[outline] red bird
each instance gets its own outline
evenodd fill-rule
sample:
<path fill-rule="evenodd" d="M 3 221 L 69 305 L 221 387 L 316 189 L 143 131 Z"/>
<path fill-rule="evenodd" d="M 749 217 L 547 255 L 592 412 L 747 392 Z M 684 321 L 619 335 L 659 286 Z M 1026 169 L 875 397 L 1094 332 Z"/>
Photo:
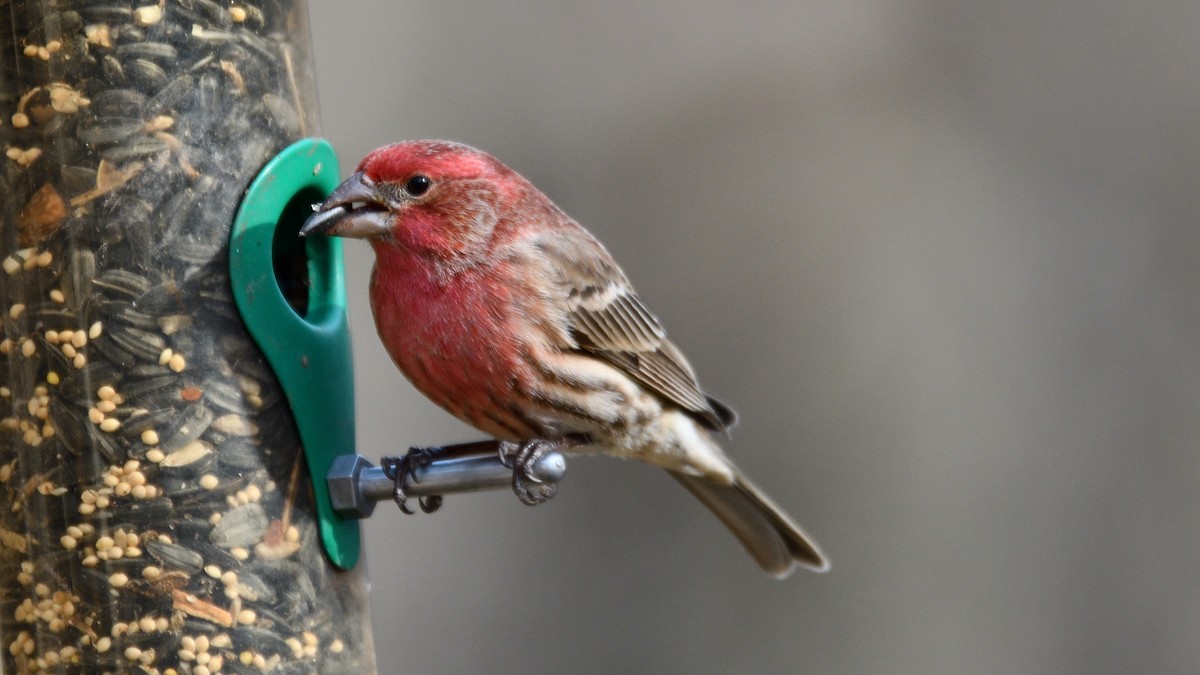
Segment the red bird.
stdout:
<path fill-rule="evenodd" d="M 379 335 L 395 364 L 422 393 L 460 419 L 521 449 L 518 458 L 528 460 L 546 446 L 575 451 L 595 450 L 623 458 L 635 458 L 666 469 L 725 524 L 766 572 L 782 579 L 798 564 L 819 572 L 830 568 L 818 546 L 733 465 L 714 439 L 737 419 L 730 408 L 703 393 L 690 365 L 640 299 L 616 262 L 595 238 L 528 181 L 487 153 L 450 141 L 410 141 L 372 151 L 306 223 L 300 232 L 368 239 L 376 254 L 369 295 Z M 524 502 L 535 503 L 538 496 L 517 492 Z"/>

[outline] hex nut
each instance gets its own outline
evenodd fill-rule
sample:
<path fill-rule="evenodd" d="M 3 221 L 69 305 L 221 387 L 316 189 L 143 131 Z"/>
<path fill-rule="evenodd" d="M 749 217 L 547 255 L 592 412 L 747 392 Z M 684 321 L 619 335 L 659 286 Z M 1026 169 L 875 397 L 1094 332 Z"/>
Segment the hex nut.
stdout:
<path fill-rule="evenodd" d="M 359 519 L 369 517 L 375 508 L 375 502 L 366 499 L 361 488 L 361 481 L 363 472 L 374 466 L 368 459 L 358 454 L 337 456 L 334 461 L 327 475 L 327 484 L 329 491 L 331 504 L 334 511 L 343 517 Z"/>

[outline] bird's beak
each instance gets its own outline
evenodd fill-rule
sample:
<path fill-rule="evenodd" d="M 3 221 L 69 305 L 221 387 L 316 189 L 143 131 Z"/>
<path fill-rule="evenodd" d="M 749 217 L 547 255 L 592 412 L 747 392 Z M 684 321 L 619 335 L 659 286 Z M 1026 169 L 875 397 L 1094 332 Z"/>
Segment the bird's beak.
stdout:
<path fill-rule="evenodd" d="M 385 200 L 370 179 L 359 172 L 354 174 L 333 191 L 323 203 L 314 207 L 315 213 L 308 218 L 299 231 L 301 237 L 317 234 L 356 238 L 368 238 L 387 232 L 390 228 L 393 215 Z"/>

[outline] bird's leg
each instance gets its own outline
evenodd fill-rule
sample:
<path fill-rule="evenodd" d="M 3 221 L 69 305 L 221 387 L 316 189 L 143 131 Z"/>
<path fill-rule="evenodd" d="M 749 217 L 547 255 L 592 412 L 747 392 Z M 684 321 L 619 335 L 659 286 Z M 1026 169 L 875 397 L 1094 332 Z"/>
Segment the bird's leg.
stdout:
<path fill-rule="evenodd" d="M 404 493 L 403 485 L 406 477 L 410 477 L 413 481 L 417 483 L 416 468 L 427 465 L 440 456 L 437 448 L 412 448 L 402 457 L 384 457 L 381 461 L 385 474 L 394 481 L 393 498 L 401 511 L 407 515 L 412 515 L 416 513 L 406 505 L 407 497 Z M 442 503 L 442 497 L 438 495 L 420 497 L 418 501 L 421 511 L 425 513 L 431 513 L 439 509 Z"/>
<path fill-rule="evenodd" d="M 517 443 L 506 441 L 501 442 L 498 449 L 500 460 L 513 469 L 512 489 L 521 503 L 531 506 L 546 502 L 556 494 L 557 484 L 547 484 L 536 476 L 533 467 L 547 452 L 564 451 L 576 445 L 584 443 L 584 439 L 569 436 L 564 438 L 554 439 L 532 439 Z"/>

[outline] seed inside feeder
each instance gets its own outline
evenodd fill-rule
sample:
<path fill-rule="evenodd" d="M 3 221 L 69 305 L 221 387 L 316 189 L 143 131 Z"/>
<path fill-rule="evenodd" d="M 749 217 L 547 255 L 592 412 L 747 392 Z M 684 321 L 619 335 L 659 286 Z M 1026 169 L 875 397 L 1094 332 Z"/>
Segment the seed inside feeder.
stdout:
<path fill-rule="evenodd" d="M 352 653 L 336 656 L 333 639 L 359 636 L 351 644 L 370 644 L 357 620 L 352 575 L 329 575 L 301 484 L 289 484 L 286 459 L 300 452 L 287 408 L 261 355 L 247 337 L 231 301 L 223 260 L 241 190 L 265 162 L 296 139 L 312 133 L 304 68 L 290 32 L 302 15 L 290 0 L 142 2 L 130 4 L 20 2 L 0 40 L 0 59 L 21 64 L 0 79 L 11 104 L 0 130 L 4 153 L 0 184 L 13 236 L 0 254 L 7 286 L 0 354 L 8 355 L 8 373 L 0 391 L 10 410 L 0 422 L 15 442 L 0 446 L 0 488 L 19 509 L 0 509 L 0 547 L 21 559 L 0 587 L 18 608 L 24 599 L 55 604 L 57 614 L 35 619 L 39 629 L 5 634 L 2 669 L 23 672 L 16 659 L 37 653 L 39 669 L 76 668 L 216 673 L 234 657 L 248 668 L 359 672 Z M 186 668 L 178 644 L 184 630 L 163 615 L 163 611 L 210 631 Z M 297 640 L 305 659 L 296 664 L 286 640 Z M 64 582 L 86 591 L 55 599 Z M 217 585 L 201 570 L 208 565 L 222 572 Z M 330 649 L 318 652 L 301 625 Z M 286 593 L 255 593 L 253 583 Z M 259 549 L 269 529 L 274 546 Z"/>

